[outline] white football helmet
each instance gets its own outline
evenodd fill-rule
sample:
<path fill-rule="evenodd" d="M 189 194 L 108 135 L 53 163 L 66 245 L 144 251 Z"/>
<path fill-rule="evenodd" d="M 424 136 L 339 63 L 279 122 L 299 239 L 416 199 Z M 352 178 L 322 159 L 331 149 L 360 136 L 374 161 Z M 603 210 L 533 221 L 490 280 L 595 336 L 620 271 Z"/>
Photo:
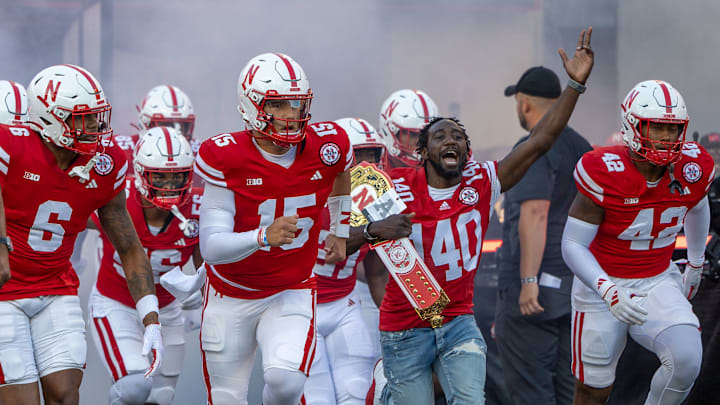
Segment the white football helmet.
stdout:
<path fill-rule="evenodd" d="M 379 119 L 379 130 L 387 137 L 394 140 L 394 146 L 389 149 L 391 155 L 411 166 L 417 165 L 420 160 L 420 156 L 416 151 L 417 138 L 420 131 L 431 119 L 439 115 L 438 109 L 434 101 L 424 92 L 419 90 L 403 89 L 393 93 L 386 99 L 381 108 Z"/>
<path fill-rule="evenodd" d="M 192 139 L 193 132 L 196 118 L 194 112 L 193 104 L 189 98 L 182 90 L 175 86 L 169 85 L 159 85 L 154 87 L 146 94 L 141 103 L 141 105 L 136 107 L 138 111 L 138 122 L 142 130 L 147 130 L 153 127 L 160 126 L 171 127 L 183 135 L 189 140 Z"/>
<path fill-rule="evenodd" d="M 237 90 L 239 103 L 238 109 L 249 128 L 271 138 L 277 145 L 285 147 L 301 142 L 305 136 L 305 128 L 310 118 L 310 106 L 313 95 L 306 75 L 301 66 L 288 56 L 280 53 L 265 53 L 252 58 L 243 69 L 239 76 Z M 298 118 L 275 117 L 265 111 L 265 107 L 271 100 L 288 103 L 289 108 L 300 113 Z"/>
<path fill-rule="evenodd" d="M 677 90 L 668 83 L 660 80 L 647 80 L 639 83 L 629 92 L 621 105 L 621 131 L 624 143 L 639 155 L 656 165 L 662 166 L 671 164 L 680 159 L 689 120 L 686 106 L 683 98 Z M 650 122 L 668 124 L 678 124 L 680 128 L 680 133 L 676 142 L 669 142 L 651 141 L 642 134 Z M 664 149 L 658 149 L 652 145 L 663 145 Z"/>
<path fill-rule="evenodd" d="M 31 81 L 27 90 L 29 124 L 40 133 L 43 138 L 52 142 L 56 145 L 83 154 L 95 154 L 101 138 L 113 134 L 110 125 L 111 107 L 98 81 L 84 68 L 72 65 L 55 65 L 42 70 Z"/>
<path fill-rule="evenodd" d="M 387 167 L 388 154 L 385 141 L 382 135 L 375 130 L 366 120 L 359 118 L 343 118 L 335 121 L 339 126 L 345 130 L 349 138 L 354 154 L 360 149 L 371 149 L 375 151 L 375 161 L 368 163 L 374 163 L 381 169 Z M 359 163 L 356 155 L 355 157 L 355 163 Z"/>
<path fill-rule="evenodd" d="M 194 159 L 190 144 L 186 138 L 178 133 L 175 129 L 167 127 L 153 127 L 141 135 L 136 145 L 133 153 L 135 177 L 135 185 L 143 199 L 158 208 L 169 210 L 174 206 L 182 206 L 189 201 L 191 193 L 193 166 Z"/>
<path fill-rule="evenodd" d="M 20 125 L 26 122 L 28 118 L 27 113 L 28 108 L 27 103 L 27 94 L 25 88 L 21 85 L 15 82 L 7 80 L 0 80 L 0 123 L 11 125 Z"/>

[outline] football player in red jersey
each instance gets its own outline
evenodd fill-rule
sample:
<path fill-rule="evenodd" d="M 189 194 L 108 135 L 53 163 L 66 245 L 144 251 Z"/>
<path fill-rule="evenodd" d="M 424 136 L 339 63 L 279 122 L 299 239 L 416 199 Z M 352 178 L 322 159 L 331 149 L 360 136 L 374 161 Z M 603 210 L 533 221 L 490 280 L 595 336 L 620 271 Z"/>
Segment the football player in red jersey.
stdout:
<path fill-rule="evenodd" d="M 390 167 L 416 167 L 421 163 L 421 159 L 415 148 L 420 130 L 433 118 L 439 115 L 439 111 L 434 101 L 424 91 L 411 89 L 402 89 L 394 92 L 383 102 L 379 117 L 379 132 L 384 136 L 388 150 L 388 158 Z"/>
<path fill-rule="evenodd" d="M 346 260 L 333 264 L 325 262 L 324 241 L 330 226 L 328 209 L 324 209 L 318 256 L 313 271 L 317 277 L 318 285 L 316 317 L 317 321 L 317 338 L 315 358 L 305 385 L 305 398 L 307 404 L 363 404 L 372 380 L 372 369 L 380 354 L 378 341 L 377 316 L 374 324 L 367 324 L 360 307 L 365 299 L 378 312 L 369 295 L 363 296 L 356 288 L 357 272 L 370 250 L 360 228 L 351 228 L 351 234 L 357 234 L 356 242 L 351 242 L 352 236 L 348 239 Z M 367 121 L 359 118 L 344 118 L 335 121 L 347 134 L 353 149 L 354 163 L 364 162 L 373 163 L 383 170 L 387 165 L 388 152 L 382 134 L 378 133 Z M 376 228 L 385 239 L 407 237 L 410 233 L 412 215 L 401 214 L 378 222 Z"/>
<path fill-rule="evenodd" d="M 85 228 L 90 214 L 96 210 L 109 239 L 117 250 L 137 314 L 145 327 L 143 340 L 148 352 L 152 351 L 154 359 L 146 375 L 153 375 L 161 364 L 163 349 L 158 318 L 158 304 L 149 261 L 140 243 L 125 205 L 124 185 L 127 163 L 121 150 L 115 147 L 101 148 L 99 139 L 110 134 L 110 106 L 98 81 L 83 68 L 71 65 L 56 65 L 40 71 L 28 86 L 29 126 L 0 126 L 0 182 L 3 192 L 8 230 L 14 249 L 10 254 L 12 277 L 0 290 L 0 330 L 5 331 L 0 338 L 0 404 L 40 404 L 39 378 L 45 403 L 77 404 L 86 356 L 85 328 L 77 292 L 79 281 L 69 260 L 77 233 Z"/>
<path fill-rule="evenodd" d="M 485 359 L 485 343 L 472 314 L 472 298 L 474 275 L 478 265 L 483 237 L 495 202 L 500 193 L 518 182 L 533 162 L 549 149 L 568 121 L 593 65 L 593 55 L 590 45 L 591 29 L 581 31 L 574 58 L 568 59 L 563 50 L 559 51 L 570 81 L 555 105 L 547 112 L 526 141 L 520 144 L 501 161 L 480 163 L 467 159 L 470 151 L 468 135 L 456 119 L 434 118 L 420 133 L 417 148 L 424 164 L 419 168 L 397 168 L 390 171 L 396 190 L 406 203 L 408 212 L 415 212 L 410 240 L 451 301 L 444 310 L 444 325 L 433 329 L 417 315 L 394 279 L 388 282 L 380 310 L 380 325 L 384 372 L 387 382 L 381 396 L 383 403 L 408 404 L 433 403 L 432 372 L 436 372 L 448 403 L 465 404 L 484 403 Z"/>
<path fill-rule="evenodd" d="M 257 346 L 262 352 L 264 382 L 263 401 L 266 405 L 299 403 L 316 347 L 315 313 L 316 281 L 312 269 L 317 257 L 317 243 L 321 225 L 321 212 L 327 201 L 330 217 L 330 231 L 325 240 L 326 262 L 335 263 L 345 258 L 345 240 L 349 234 L 350 192 L 349 168 L 352 163 L 352 151 L 345 131 L 333 122 L 308 124 L 312 94 L 307 77 L 298 63 L 283 53 L 267 53 L 252 58 L 241 72 L 238 81 L 239 110 L 249 130 L 217 135 L 203 142 L 195 162 L 195 172 L 206 181 L 200 217 L 200 248 L 207 267 L 208 281 L 201 330 L 201 346 L 209 401 L 214 404 L 247 403 L 248 384 Z"/>
<path fill-rule="evenodd" d="M 198 242 L 199 224 L 198 220 L 200 200 L 194 197 L 201 196 L 201 189 L 192 189 L 193 154 L 189 142 L 172 128 L 155 126 L 141 135 L 134 152 L 135 179 L 128 192 L 127 201 L 128 211 L 152 265 L 160 311 L 159 318 L 162 325 L 162 337 L 165 344 L 164 361 L 157 375 L 151 379 L 144 378 L 143 373 L 148 366 L 147 357 L 142 354 L 143 346 L 142 333 L 123 274 L 119 271 L 121 264 L 106 234 L 100 229 L 103 249 L 97 280 L 88 302 L 90 331 L 101 358 L 114 381 L 109 393 L 109 404 L 140 404 L 147 403 L 168 405 L 172 402 L 176 383 L 183 366 L 185 325 L 183 313 L 183 301 L 194 295 L 193 300 L 201 304 L 200 288 L 205 275 L 202 271 L 186 277 L 180 268 L 192 258 L 195 269 L 202 265 Z M 167 290 L 161 285 L 169 277 L 178 280 L 179 288 Z"/>
<path fill-rule="evenodd" d="M 709 207 L 706 194 L 714 178 L 713 158 L 697 143 L 684 141 L 689 117 L 681 94 L 667 82 L 656 80 L 640 82 L 630 91 L 621 105 L 621 130 L 625 145 L 602 147 L 586 153 L 577 164 L 574 176 L 579 191 L 570 210 L 562 242 L 563 257 L 577 278 L 573 286 L 573 373 L 577 377 L 574 404 L 602 404 L 609 397 L 615 377 L 615 369 L 628 335 L 639 344 L 657 355 L 661 365 L 653 376 L 646 404 L 680 404 L 688 394 L 700 370 L 702 351 L 699 323 L 688 300 L 697 292 L 704 260 L 705 243 L 710 223 Z M 684 226 L 689 264 L 682 275 L 671 259 L 677 234 Z"/>

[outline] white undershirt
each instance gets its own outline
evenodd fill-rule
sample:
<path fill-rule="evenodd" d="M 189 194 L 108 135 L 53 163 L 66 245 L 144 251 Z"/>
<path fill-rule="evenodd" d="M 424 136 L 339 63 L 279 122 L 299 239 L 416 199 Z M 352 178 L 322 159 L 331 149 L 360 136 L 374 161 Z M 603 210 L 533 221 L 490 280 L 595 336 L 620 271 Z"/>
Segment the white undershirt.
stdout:
<path fill-rule="evenodd" d="M 296 155 L 297 147 L 298 146 L 294 145 L 284 153 L 280 155 L 271 154 L 262 149 L 257 143 L 253 137 L 252 142 L 259 151 L 264 158 L 270 162 L 276 164 L 285 168 L 289 168 L 294 162 Z"/>
<path fill-rule="evenodd" d="M 160 232 L 162 228 L 163 227 L 154 226 L 147 224 L 147 227 L 149 231 L 153 236 L 157 236 Z"/>
<path fill-rule="evenodd" d="M 450 199 L 454 194 L 456 190 L 459 186 L 459 182 L 457 185 L 447 188 L 436 188 L 428 185 L 428 191 L 431 198 L 435 201 L 440 201 Z"/>

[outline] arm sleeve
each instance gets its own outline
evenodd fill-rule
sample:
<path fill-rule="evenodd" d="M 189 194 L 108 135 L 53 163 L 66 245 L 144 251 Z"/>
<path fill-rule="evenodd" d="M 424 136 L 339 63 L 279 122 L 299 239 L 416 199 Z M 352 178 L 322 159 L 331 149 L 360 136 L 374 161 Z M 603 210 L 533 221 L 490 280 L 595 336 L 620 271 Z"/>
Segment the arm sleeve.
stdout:
<path fill-rule="evenodd" d="M 210 183 L 206 183 L 200 213 L 200 232 L 199 237 L 200 249 L 203 259 L 210 264 L 224 264 L 238 261 L 244 259 L 259 249 L 259 245 L 257 240 L 259 229 L 239 233 L 234 232 L 235 212 L 234 195 L 233 191 L 223 187 L 216 186 Z"/>
<path fill-rule="evenodd" d="M 578 219 L 573 217 L 568 217 L 563 234 L 562 243 L 562 255 L 565 262 L 575 275 L 579 279 L 587 286 L 594 291 L 598 292 L 598 281 L 601 277 L 609 281 L 609 276 L 602 268 L 595 257 L 589 249 L 590 245 L 596 236 L 599 226 Z"/>
<path fill-rule="evenodd" d="M 690 209 L 686 216 L 684 226 L 685 235 L 687 242 L 687 257 L 689 262 L 695 267 L 700 267 L 704 261 L 705 243 L 709 231 L 710 221 L 710 213 L 708 199 L 706 196 L 694 207 Z"/>

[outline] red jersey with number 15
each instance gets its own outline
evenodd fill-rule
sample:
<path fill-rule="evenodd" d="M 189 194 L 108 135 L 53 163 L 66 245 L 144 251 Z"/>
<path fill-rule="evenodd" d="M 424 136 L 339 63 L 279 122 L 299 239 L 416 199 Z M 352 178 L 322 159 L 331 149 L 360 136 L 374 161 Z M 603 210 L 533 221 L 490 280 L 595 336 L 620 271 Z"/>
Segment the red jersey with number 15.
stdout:
<path fill-rule="evenodd" d="M 667 170 L 657 184 L 650 184 L 634 165 L 627 146 L 621 145 L 598 148 L 584 154 L 577 164 L 574 174 L 578 190 L 604 209 L 604 218 L 589 248 L 603 269 L 611 276 L 625 278 L 641 278 L 652 277 L 666 270 L 671 260 L 677 234 L 683 227 L 685 215 L 706 196 L 709 187 L 714 178 L 714 165 L 712 157 L 698 144 L 690 142 L 683 145 L 681 159 Z M 672 193 L 670 187 L 671 179 L 669 170 L 672 170 L 674 179 L 678 180 L 681 189 Z"/>
<path fill-rule="evenodd" d="M 261 153 L 249 131 L 221 134 L 213 137 L 203 142 L 195 162 L 195 172 L 208 183 L 232 190 L 235 194 L 235 232 L 251 231 L 261 226 L 269 226 L 277 217 L 298 215 L 298 231 L 292 243 L 278 247 L 262 248 L 244 259 L 233 263 L 208 266 L 208 278 L 213 287 L 222 294 L 245 299 L 263 298 L 287 289 L 307 288 L 315 286 L 312 269 L 317 257 L 317 244 L 321 223 L 320 213 L 326 203 L 337 175 L 347 170 L 352 163 L 352 153 L 347 135 L 343 129 L 332 122 L 310 124 L 307 128 L 305 141 L 296 147 L 296 156 L 291 166 L 287 169 L 266 159 Z"/>
<path fill-rule="evenodd" d="M 192 259 L 192 255 L 199 242 L 198 234 L 199 226 L 199 209 L 202 202 L 202 189 L 193 188 L 190 202 L 179 208 L 181 213 L 190 221 L 195 223 L 195 232 L 186 236 L 179 227 L 180 222 L 174 215 L 163 231 L 155 235 L 149 231 L 139 193 L 133 185 L 129 190 L 127 201 L 127 208 L 141 243 L 148 255 L 154 277 L 156 293 L 161 308 L 169 304 L 175 299 L 159 282 L 159 277 L 177 266 L 182 267 L 188 260 Z M 129 291 L 119 256 L 97 222 L 102 240 L 102 247 L 103 251 L 96 286 L 100 293 L 134 309 L 135 303 Z"/>
<path fill-rule="evenodd" d="M 128 165 L 121 150 L 116 147 L 106 147 L 89 173 L 91 178 L 81 184 L 78 177 L 70 177 L 69 173 L 73 168 L 86 165 L 92 156 L 79 154 L 69 168 L 61 170 L 58 166 L 54 155 L 43 142 L 40 135 L 27 127 L 0 125 L 0 184 L 3 196 L 8 234 L 13 244 L 14 250 L 9 256 L 11 279 L 0 288 L 0 300 L 11 300 L 48 295 L 76 295 L 79 281 L 69 259 L 78 233 L 86 228 L 87 221 L 92 212 L 105 205 L 124 189 L 125 177 Z"/>
<path fill-rule="evenodd" d="M 483 237 L 488 225 L 495 201 L 500 194 L 501 186 L 497 177 L 497 162 L 489 161 L 481 164 L 469 159 L 464 167 L 462 179 L 452 197 L 445 200 L 435 201 L 430 197 L 424 168 L 396 168 L 389 172 L 396 190 L 407 206 L 405 213 L 416 212 L 410 237 L 418 253 L 450 299 L 450 302 L 443 312 L 446 322 L 456 316 L 472 313 L 474 277 L 480 260 Z M 390 278 L 380 310 L 380 331 L 399 331 L 414 328 L 430 327 L 429 323 L 420 319 L 394 280 Z"/>

